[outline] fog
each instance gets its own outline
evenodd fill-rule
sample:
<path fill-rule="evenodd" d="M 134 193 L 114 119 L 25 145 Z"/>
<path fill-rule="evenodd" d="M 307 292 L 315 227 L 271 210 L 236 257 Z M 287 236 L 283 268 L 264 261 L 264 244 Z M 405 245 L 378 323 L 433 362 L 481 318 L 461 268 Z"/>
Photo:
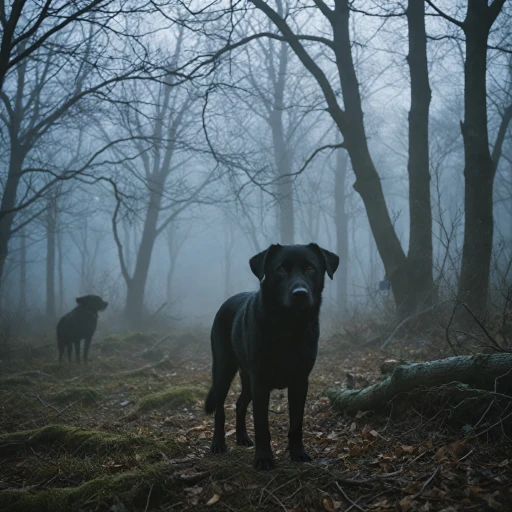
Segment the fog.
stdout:
<path fill-rule="evenodd" d="M 386 239 L 376 221 L 368 222 L 368 205 L 379 200 L 372 191 L 366 193 L 366 203 L 352 185 L 364 181 L 364 170 L 356 169 L 360 142 L 352 140 L 351 105 L 344 105 L 350 95 L 350 74 L 338 53 L 321 38 L 332 38 L 332 30 L 316 2 L 278 2 L 272 7 L 302 39 L 301 45 L 327 80 L 345 120 L 333 111 L 325 87 L 297 51 L 297 43 L 279 29 L 265 11 L 249 2 L 233 7 L 220 1 L 208 6 L 192 2 L 109 2 L 92 7 L 83 1 L 84 15 L 77 21 L 70 21 L 46 39 L 43 35 L 57 23 L 53 11 L 45 18 L 37 1 L 23 11 L 15 30 L 28 36 L 24 42 L 11 40 L 0 105 L 1 131 L 2 246 L 1 307 L 5 318 L 38 318 L 48 327 L 74 306 L 75 296 L 97 293 L 110 302 L 104 325 L 131 328 L 147 324 L 208 325 L 222 301 L 232 294 L 259 287 L 247 260 L 272 243 L 316 243 L 340 255 L 344 267 L 327 286 L 324 297 L 326 314 L 338 318 L 359 307 L 373 307 L 390 300 L 395 291 L 393 255 L 385 257 Z M 382 187 L 390 224 L 407 256 L 411 231 L 408 163 L 417 150 L 408 148 L 411 97 L 406 16 L 399 3 L 380 8 L 370 1 L 352 7 L 349 35 L 364 120 L 365 138 Z M 430 259 L 437 301 L 459 295 L 465 223 L 468 219 L 464 204 L 467 159 L 460 124 L 465 117 L 464 39 L 459 28 L 427 5 L 427 67 L 432 97 L 428 114 L 428 158 L 432 251 Z M 512 140 L 506 112 L 512 102 L 510 44 L 510 5 L 505 4 L 489 35 L 486 76 L 488 149 L 492 153 L 503 130 L 493 187 L 492 256 L 489 266 L 490 294 L 510 279 L 509 264 L 512 247 Z M 438 2 L 456 18 L 464 16 L 464 3 Z M 384 279 L 391 279 L 392 291 L 378 289 Z M 41 15 L 41 27 L 32 34 L 27 32 Z M 68 4 L 63 19 L 72 19 L 73 7 Z"/>

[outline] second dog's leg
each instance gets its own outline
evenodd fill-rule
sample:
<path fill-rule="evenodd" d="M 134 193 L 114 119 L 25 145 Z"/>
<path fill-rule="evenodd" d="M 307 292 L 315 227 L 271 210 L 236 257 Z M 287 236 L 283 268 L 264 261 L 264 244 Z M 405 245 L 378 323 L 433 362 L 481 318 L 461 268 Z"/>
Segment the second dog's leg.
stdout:
<path fill-rule="evenodd" d="M 253 442 L 248 436 L 246 428 L 246 414 L 248 406 L 252 399 L 250 384 L 248 377 L 241 373 L 241 377 L 242 391 L 236 403 L 236 440 L 238 445 L 245 446 L 254 446 Z"/>
<path fill-rule="evenodd" d="M 270 390 L 264 386 L 259 385 L 253 382 L 252 384 L 253 406 L 255 437 L 255 455 L 254 468 L 262 470 L 274 469 L 275 464 L 270 443 L 270 434 L 268 420 L 268 411 L 270 395 Z"/>
<path fill-rule="evenodd" d="M 88 355 L 90 346 L 92 339 L 92 337 L 88 337 L 90 338 L 86 338 L 84 344 L 84 354 L 83 358 L 84 362 L 87 362 L 88 360 Z"/>
<path fill-rule="evenodd" d="M 288 435 L 289 441 L 290 455 L 292 460 L 298 462 L 310 462 L 313 458 L 304 450 L 303 441 L 303 419 L 305 403 L 308 389 L 308 380 L 295 383 L 288 388 L 288 395 L 290 422 L 290 427 Z"/>
<path fill-rule="evenodd" d="M 76 363 L 80 363 L 80 340 L 74 342 L 75 352 L 75 357 Z"/>
<path fill-rule="evenodd" d="M 72 356 L 72 349 L 73 345 L 72 342 L 68 342 L 67 346 L 66 344 L 67 354 L 68 362 L 71 362 Z"/>

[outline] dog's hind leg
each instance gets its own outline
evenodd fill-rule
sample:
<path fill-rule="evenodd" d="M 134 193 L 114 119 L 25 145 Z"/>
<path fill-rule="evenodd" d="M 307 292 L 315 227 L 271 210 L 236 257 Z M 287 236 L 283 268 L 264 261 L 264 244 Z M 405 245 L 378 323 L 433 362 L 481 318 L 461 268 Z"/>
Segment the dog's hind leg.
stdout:
<path fill-rule="evenodd" d="M 241 372 L 240 374 L 242 389 L 241 393 L 236 403 L 236 440 L 238 445 L 251 447 L 254 446 L 254 442 L 249 438 L 246 427 L 246 415 L 247 409 L 252 399 L 252 396 L 250 386 L 250 382 L 247 376 Z"/>
<path fill-rule="evenodd" d="M 238 364 L 233 354 L 224 354 L 224 360 L 219 361 L 216 369 L 213 387 L 213 391 L 215 399 L 215 421 L 214 434 L 211 445 L 211 453 L 222 453 L 227 451 L 225 440 L 225 419 L 224 404 L 232 381 L 238 369 Z"/>
<path fill-rule="evenodd" d="M 72 356 L 72 348 L 73 346 L 72 342 L 68 342 L 66 346 L 67 354 L 68 363 L 69 362 L 71 362 Z"/>

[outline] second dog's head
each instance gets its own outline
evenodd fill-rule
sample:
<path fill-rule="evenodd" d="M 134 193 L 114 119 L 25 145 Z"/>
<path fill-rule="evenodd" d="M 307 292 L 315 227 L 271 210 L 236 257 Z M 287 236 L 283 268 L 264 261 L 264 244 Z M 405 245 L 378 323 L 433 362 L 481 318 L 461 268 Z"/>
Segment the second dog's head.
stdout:
<path fill-rule="evenodd" d="M 108 302 L 105 301 L 100 297 L 96 295 L 86 295 L 81 297 L 76 298 L 77 304 L 83 307 L 89 311 L 96 314 L 100 311 L 104 311 L 108 306 Z"/>
<path fill-rule="evenodd" d="M 296 245 L 282 246 L 278 244 L 272 245 L 266 250 L 254 256 L 250 261 L 251 269 L 260 281 L 264 299 L 274 307 L 280 307 L 300 311 L 320 305 L 322 291 L 324 287 L 325 273 L 332 279 L 339 263 L 339 257 L 335 254 L 320 247 L 314 243 L 307 245 Z"/>

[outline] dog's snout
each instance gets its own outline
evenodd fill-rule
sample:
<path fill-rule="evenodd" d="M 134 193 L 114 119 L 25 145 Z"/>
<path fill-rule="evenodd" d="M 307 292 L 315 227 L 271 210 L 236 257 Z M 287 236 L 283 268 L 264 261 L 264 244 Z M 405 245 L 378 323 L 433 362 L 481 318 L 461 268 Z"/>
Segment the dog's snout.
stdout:
<path fill-rule="evenodd" d="M 293 289 L 292 294 L 294 298 L 299 299 L 303 299 L 307 298 L 309 294 L 308 293 L 307 289 L 303 287 L 297 287 Z"/>

